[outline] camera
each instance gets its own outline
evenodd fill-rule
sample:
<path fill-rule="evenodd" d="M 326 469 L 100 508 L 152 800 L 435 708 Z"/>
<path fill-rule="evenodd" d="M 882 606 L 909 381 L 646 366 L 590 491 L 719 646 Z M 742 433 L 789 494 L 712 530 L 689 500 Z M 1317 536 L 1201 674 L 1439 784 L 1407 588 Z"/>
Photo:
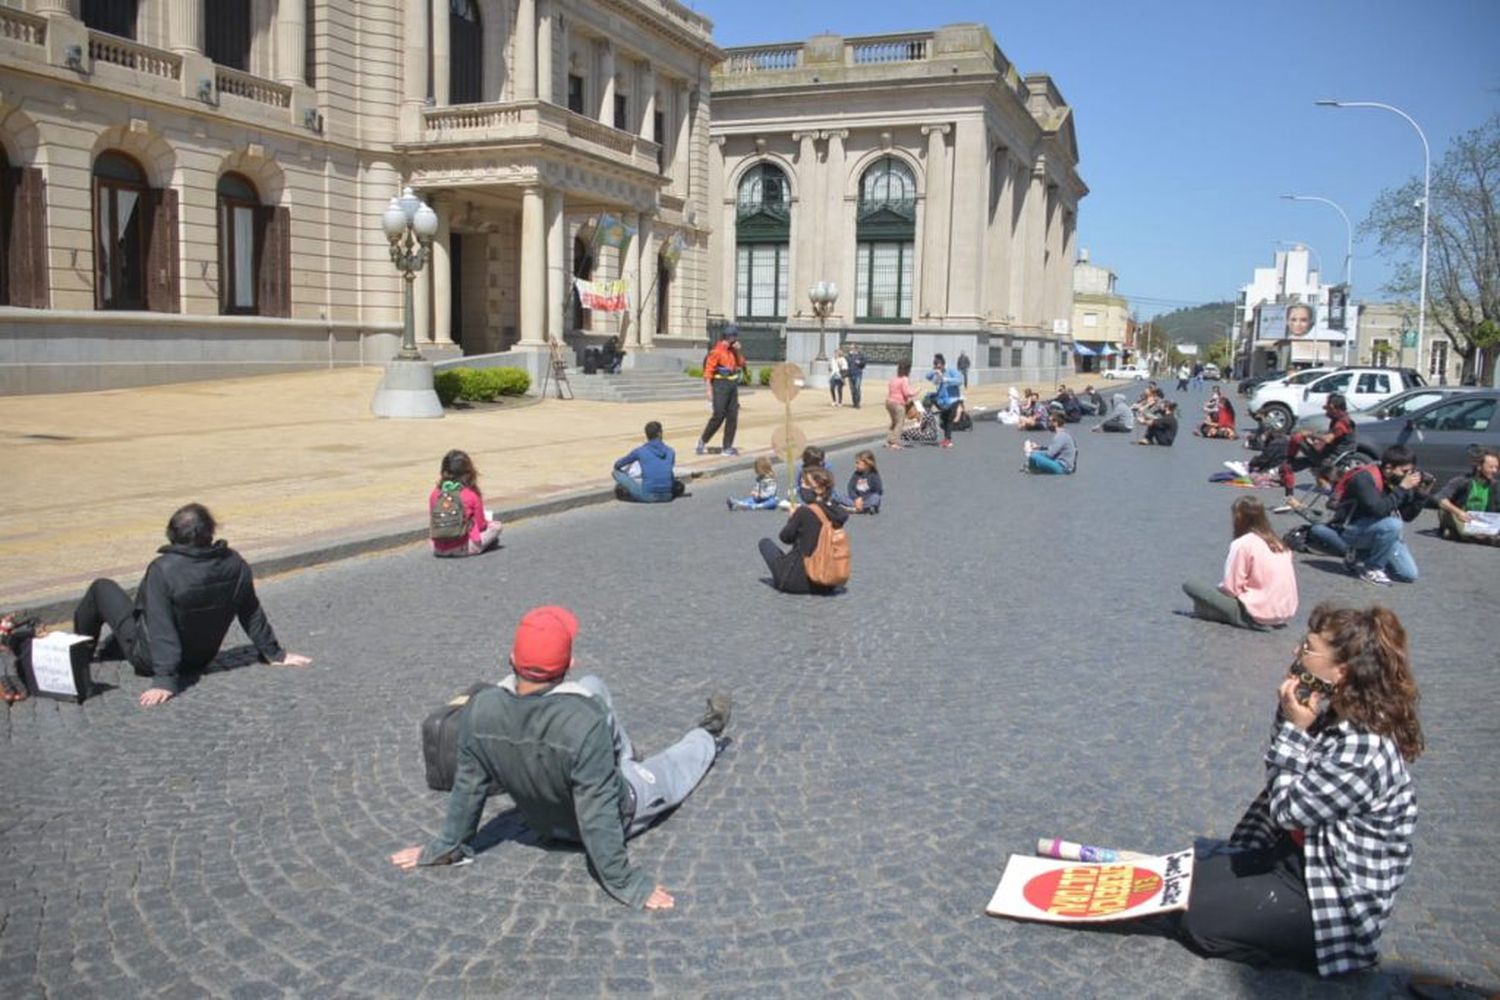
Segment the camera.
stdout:
<path fill-rule="evenodd" d="M 1425 493 L 1431 492 L 1436 483 L 1436 478 L 1431 472 L 1420 472 L 1420 479 L 1416 490 Z"/>

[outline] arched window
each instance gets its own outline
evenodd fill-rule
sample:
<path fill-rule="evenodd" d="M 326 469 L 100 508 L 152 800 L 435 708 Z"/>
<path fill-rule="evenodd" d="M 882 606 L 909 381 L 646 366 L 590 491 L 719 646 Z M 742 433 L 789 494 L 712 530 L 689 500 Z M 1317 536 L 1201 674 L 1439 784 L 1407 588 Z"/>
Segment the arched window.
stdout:
<path fill-rule="evenodd" d="M 213 0 L 212 15 L 204 19 L 205 55 L 215 63 L 243 71 L 248 70 L 253 32 L 251 20 L 251 0 Z"/>
<path fill-rule="evenodd" d="M 591 279 L 595 265 L 595 258 L 590 243 L 580 238 L 575 238 L 573 244 L 573 276 L 586 281 Z M 590 330 L 592 325 L 591 320 L 592 311 L 583 308 L 576 286 L 572 286 L 572 301 L 574 318 L 573 329 L 578 330 Z"/>
<path fill-rule="evenodd" d="M 789 293 L 789 246 L 790 224 L 789 188 L 785 174 L 772 164 L 761 163 L 750 168 L 741 179 L 737 194 L 736 229 L 736 298 L 735 313 L 738 318 L 781 320 L 787 316 Z"/>
<path fill-rule="evenodd" d="M 883 157 L 869 167 L 861 178 L 857 211 L 856 291 L 855 321 L 905 323 L 911 320 L 916 196 L 915 178 L 906 163 L 892 157 Z"/>
<path fill-rule="evenodd" d="M 237 173 L 225 173 L 217 185 L 218 208 L 220 284 L 220 304 L 222 314 L 254 314 L 258 313 L 257 278 L 262 248 L 261 227 L 257 214 L 259 199 L 256 189 L 248 179 Z"/>
<path fill-rule="evenodd" d="M 138 0 L 82 0 L 81 13 L 84 24 L 91 29 L 130 39 L 135 39 Z"/>
<path fill-rule="evenodd" d="M 450 43 L 449 88 L 449 101 L 453 104 L 477 103 L 483 100 L 483 51 L 481 18 L 476 0 L 450 0 L 449 29 Z"/>
<path fill-rule="evenodd" d="M 93 169 L 96 287 L 96 308 L 110 310 L 135 310 L 147 308 L 145 280 L 150 204 L 150 194 L 144 172 L 136 161 L 117 151 L 108 151 L 98 156 Z"/>
<path fill-rule="evenodd" d="M 14 222 L 15 186 L 15 175 L 11 169 L 4 149 L 0 147 L 0 304 L 10 304 L 10 272 L 14 250 L 12 246 Z"/>

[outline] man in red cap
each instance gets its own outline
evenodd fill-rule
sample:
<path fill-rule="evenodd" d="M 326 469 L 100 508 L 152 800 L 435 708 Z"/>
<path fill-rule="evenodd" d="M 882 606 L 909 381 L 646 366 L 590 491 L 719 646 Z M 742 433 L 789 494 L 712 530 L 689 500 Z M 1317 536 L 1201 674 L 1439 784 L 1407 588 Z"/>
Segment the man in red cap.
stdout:
<path fill-rule="evenodd" d="M 421 865 L 467 863 L 474 853 L 471 845 L 492 783 L 508 792 L 529 826 L 545 837 L 582 844 L 605 890 L 617 899 L 636 908 L 669 909 L 674 897 L 629 862 L 624 842 L 682 803 L 710 768 L 724 743 L 719 739 L 730 719 L 731 699 L 726 693 L 711 696 L 704 719 L 672 747 L 643 761 L 636 761 L 632 744 L 615 715 L 607 686 L 593 675 L 566 681 L 578 624 L 572 612 L 556 605 L 529 610 L 517 627 L 509 660 L 514 673 L 499 685 L 476 694 L 466 708 L 459 730 L 457 769 L 442 833 L 425 847 L 412 846 L 391 856 L 391 861 L 405 871 Z"/>

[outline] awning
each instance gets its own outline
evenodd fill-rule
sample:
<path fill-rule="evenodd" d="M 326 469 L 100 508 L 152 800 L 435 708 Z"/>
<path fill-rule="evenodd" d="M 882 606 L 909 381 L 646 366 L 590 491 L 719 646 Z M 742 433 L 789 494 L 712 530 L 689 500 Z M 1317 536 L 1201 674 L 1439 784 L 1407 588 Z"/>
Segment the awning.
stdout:
<path fill-rule="evenodd" d="M 1072 345 L 1072 349 L 1074 353 L 1080 356 L 1097 356 L 1097 352 L 1084 344 L 1085 343 L 1075 341 Z"/>
<path fill-rule="evenodd" d="M 1114 356 L 1122 353 L 1112 344 L 1106 344 L 1099 354 L 1103 356 Z"/>

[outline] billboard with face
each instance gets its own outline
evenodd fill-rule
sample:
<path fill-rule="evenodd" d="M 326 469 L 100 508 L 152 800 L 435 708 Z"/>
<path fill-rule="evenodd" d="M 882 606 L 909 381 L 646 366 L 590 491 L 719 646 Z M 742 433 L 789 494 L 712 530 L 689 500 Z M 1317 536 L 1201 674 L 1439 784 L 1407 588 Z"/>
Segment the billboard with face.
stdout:
<path fill-rule="evenodd" d="M 1294 303 L 1286 305 L 1263 303 L 1257 310 L 1256 341 L 1261 342 L 1272 342 L 1288 340 L 1294 343 L 1304 341 L 1330 341 L 1342 343 L 1345 335 L 1343 331 L 1330 329 L 1320 316 L 1316 307 L 1309 303 Z"/>

